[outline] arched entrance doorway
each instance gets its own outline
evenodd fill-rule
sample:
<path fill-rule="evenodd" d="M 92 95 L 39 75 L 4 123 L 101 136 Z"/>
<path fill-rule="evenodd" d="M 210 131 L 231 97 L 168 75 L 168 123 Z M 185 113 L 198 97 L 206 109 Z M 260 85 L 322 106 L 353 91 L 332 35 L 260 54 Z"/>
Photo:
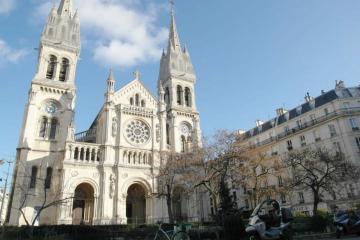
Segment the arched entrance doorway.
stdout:
<path fill-rule="evenodd" d="M 76 187 L 74 196 L 72 216 L 74 225 L 84 224 L 91 225 L 93 220 L 94 210 L 94 190 L 92 186 L 90 184 L 86 183 L 82 183 Z"/>
<path fill-rule="evenodd" d="M 187 220 L 187 202 L 186 193 L 184 189 L 182 187 L 178 186 L 174 188 L 172 201 L 172 205 L 174 220 L 178 221 L 182 221 Z"/>
<path fill-rule="evenodd" d="M 146 222 L 146 215 L 145 217 L 146 209 L 145 189 L 139 184 L 133 184 L 128 188 L 126 202 L 126 211 L 127 223 L 130 224 L 142 224 Z"/>

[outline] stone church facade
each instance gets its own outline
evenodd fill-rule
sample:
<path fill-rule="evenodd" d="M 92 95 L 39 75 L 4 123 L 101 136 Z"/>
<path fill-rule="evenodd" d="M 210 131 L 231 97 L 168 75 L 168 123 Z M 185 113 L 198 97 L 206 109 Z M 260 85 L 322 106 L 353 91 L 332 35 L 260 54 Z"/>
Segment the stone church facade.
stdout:
<path fill-rule="evenodd" d="M 199 115 L 196 107 L 195 86 L 196 78 L 188 51 L 181 47 L 174 16 L 172 13 L 167 51 L 161 55 L 157 97 L 153 96 L 141 81 L 139 72 L 134 73 L 134 79 L 118 90 L 115 90 L 115 78 L 110 70 L 106 84 L 105 99 L 102 107 L 88 130 L 76 135 L 74 120 L 76 92 L 75 75 L 80 52 L 80 20 L 78 14 L 72 9 L 72 0 L 61 0 L 59 7 L 51 10 L 40 41 L 37 71 L 31 83 L 28 101 L 25 108 L 22 128 L 17 151 L 17 162 L 14 172 L 12 190 L 9 201 L 7 220 L 11 225 L 21 225 L 34 220 L 36 224 L 98 224 L 151 223 L 160 220 L 167 220 L 167 209 L 165 200 L 155 197 L 157 190 L 157 175 L 161 162 L 160 153 L 168 151 L 187 152 L 195 145 L 201 145 L 201 133 Z M 199 193 L 188 195 L 182 193 L 179 185 L 177 201 L 174 205 L 175 216 L 182 219 L 199 220 L 206 218 L 208 213 L 205 194 Z M 39 218 L 34 217 L 39 213 Z"/>

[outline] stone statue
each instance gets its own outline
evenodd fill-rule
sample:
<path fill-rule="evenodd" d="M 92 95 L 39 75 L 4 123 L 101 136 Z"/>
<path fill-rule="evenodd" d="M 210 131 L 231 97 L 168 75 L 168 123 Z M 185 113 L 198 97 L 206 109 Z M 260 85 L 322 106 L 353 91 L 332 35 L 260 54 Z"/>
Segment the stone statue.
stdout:
<path fill-rule="evenodd" d="M 110 194 L 109 192 L 110 198 L 113 198 L 115 191 L 115 177 L 112 173 L 110 176 L 110 188 L 109 186 L 110 190 Z"/>
<path fill-rule="evenodd" d="M 115 116 L 112 120 L 112 136 L 115 137 L 117 133 L 117 120 Z"/>

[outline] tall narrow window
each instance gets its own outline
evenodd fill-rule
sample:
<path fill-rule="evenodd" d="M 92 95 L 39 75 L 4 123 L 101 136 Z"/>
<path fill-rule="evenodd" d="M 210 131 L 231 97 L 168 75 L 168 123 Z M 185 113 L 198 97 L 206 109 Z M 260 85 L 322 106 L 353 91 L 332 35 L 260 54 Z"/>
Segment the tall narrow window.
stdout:
<path fill-rule="evenodd" d="M 57 127 L 58 122 L 56 118 L 53 118 L 51 121 L 50 132 L 49 139 L 55 139 Z"/>
<path fill-rule="evenodd" d="M 30 188 L 35 188 L 36 184 L 37 175 L 38 169 L 36 166 L 33 166 L 31 170 L 31 175 L 30 184 Z"/>
<path fill-rule="evenodd" d="M 45 184 L 45 188 L 48 189 L 50 188 L 51 184 L 52 175 L 53 169 L 50 167 L 48 167 L 46 173 Z"/>
<path fill-rule="evenodd" d="M 170 144 L 170 135 L 169 137 L 170 133 L 169 124 L 166 124 L 166 136 L 167 144 Z"/>
<path fill-rule="evenodd" d="M 132 97 L 130 99 L 130 105 L 134 105 L 134 101 Z"/>
<path fill-rule="evenodd" d="M 282 176 L 278 176 L 278 186 L 281 187 L 283 186 L 283 181 Z"/>
<path fill-rule="evenodd" d="M 337 135 L 336 132 L 335 125 L 331 124 L 329 124 L 328 127 L 329 127 L 330 137 L 335 137 Z"/>
<path fill-rule="evenodd" d="M 168 87 L 166 87 L 164 98 L 166 99 L 164 99 L 166 103 L 166 104 L 170 104 L 170 92 Z"/>
<path fill-rule="evenodd" d="M 46 134 L 46 131 L 48 119 L 45 117 L 43 117 L 40 124 L 39 137 L 44 138 L 45 138 Z"/>
<path fill-rule="evenodd" d="M 74 159 L 77 160 L 79 159 L 79 151 L 78 147 L 76 147 L 74 153 Z"/>
<path fill-rule="evenodd" d="M 187 107 L 191 107 L 191 103 L 192 101 L 191 96 L 191 92 L 189 88 L 187 86 L 185 89 L 185 103 Z"/>
<path fill-rule="evenodd" d="M 47 79 L 53 79 L 55 75 L 55 71 L 57 62 L 57 60 L 56 56 L 52 55 L 50 55 L 48 65 L 46 76 Z"/>
<path fill-rule="evenodd" d="M 186 141 L 185 136 L 182 135 L 181 138 L 181 152 L 183 152 L 184 154 L 186 147 Z"/>
<path fill-rule="evenodd" d="M 135 105 L 138 106 L 139 106 L 139 100 L 140 102 L 139 98 L 139 94 L 136 94 L 135 97 Z"/>
<path fill-rule="evenodd" d="M 355 118 L 351 118 L 349 119 L 352 130 L 355 131 L 359 130 L 358 124 L 356 119 Z"/>
<path fill-rule="evenodd" d="M 66 81 L 69 67 L 69 60 L 65 58 L 63 58 L 61 64 L 59 79 L 59 81 L 65 82 Z"/>
<path fill-rule="evenodd" d="M 300 138 L 301 146 L 303 146 L 301 147 L 306 146 L 306 139 L 304 135 L 301 135 Z"/>
<path fill-rule="evenodd" d="M 177 103 L 178 105 L 182 105 L 183 103 L 182 97 L 183 93 L 182 87 L 179 85 L 177 87 Z"/>
<path fill-rule="evenodd" d="M 292 142 L 293 141 L 289 140 L 287 142 L 287 148 L 289 151 L 293 150 L 293 147 Z"/>
<path fill-rule="evenodd" d="M 302 192 L 298 192 L 299 202 L 300 204 L 305 203 L 305 201 L 304 196 Z"/>
<path fill-rule="evenodd" d="M 145 107 L 146 105 L 145 106 L 145 101 L 143 100 L 141 100 L 141 107 Z"/>

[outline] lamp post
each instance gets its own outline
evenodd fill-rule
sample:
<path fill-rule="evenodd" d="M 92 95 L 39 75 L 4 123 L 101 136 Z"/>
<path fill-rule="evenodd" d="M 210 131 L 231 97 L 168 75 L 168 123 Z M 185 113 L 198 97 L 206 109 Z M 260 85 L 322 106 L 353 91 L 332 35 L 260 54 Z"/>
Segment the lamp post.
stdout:
<path fill-rule="evenodd" d="M 5 184 L 2 198 L 0 210 L 0 225 L 3 224 L 2 219 L 2 214 L 5 200 L 7 188 L 7 183 L 10 171 L 10 167 L 12 162 L 10 161 L 6 161 L 8 164 L 8 168 L 6 174 Z M 4 160 L 1 161 L 5 162 Z"/>

